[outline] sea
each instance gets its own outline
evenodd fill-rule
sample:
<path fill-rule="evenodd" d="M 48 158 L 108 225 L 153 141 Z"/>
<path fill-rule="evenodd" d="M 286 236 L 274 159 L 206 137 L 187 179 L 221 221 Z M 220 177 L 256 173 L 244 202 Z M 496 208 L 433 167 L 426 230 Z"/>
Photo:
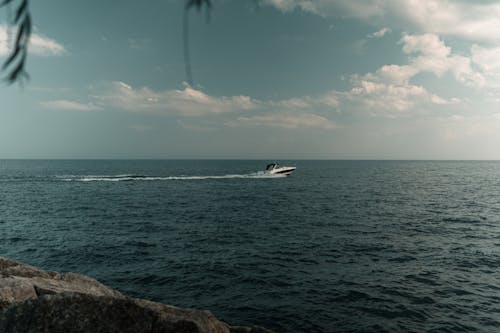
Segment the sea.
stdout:
<path fill-rule="evenodd" d="M 242 160 L 0 160 L 0 255 L 48 270 L 86 274 L 128 295 L 183 307 L 208 309 L 218 318 L 232 325 L 260 325 L 279 332 L 500 332 L 500 161 L 276 161 L 298 167 L 291 176 L 268 176 L 263 171 L 268 161 Z"/>

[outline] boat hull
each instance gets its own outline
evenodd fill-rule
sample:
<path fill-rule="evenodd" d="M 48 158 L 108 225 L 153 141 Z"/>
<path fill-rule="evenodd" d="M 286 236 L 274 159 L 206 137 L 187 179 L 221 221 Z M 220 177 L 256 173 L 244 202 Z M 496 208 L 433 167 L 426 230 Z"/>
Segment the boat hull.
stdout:
<path fill-rule="evenodd" d="M 289 175 L 295 171 L 296 167 L 280 167 L 269 171 L 270 174 L 277 175 L 284 175 L 288 176 Z"/>

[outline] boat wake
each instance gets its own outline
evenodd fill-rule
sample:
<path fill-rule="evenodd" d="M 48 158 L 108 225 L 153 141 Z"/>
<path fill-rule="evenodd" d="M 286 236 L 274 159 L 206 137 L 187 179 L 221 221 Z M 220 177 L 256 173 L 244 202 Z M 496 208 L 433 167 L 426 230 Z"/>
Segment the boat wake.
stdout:
<path fill-rule="evenodd" d="M 287 175 L 275 174 L 270 174 L 266 172 L 260 171 L 255 173 L 245 174 L 210 175 L 200 176 L 196 175 L 190 176 L 185 175 L 177 176 L 157 176 L 135 175 L 130 175 L 126 174 L 120 175 L 74 175 L 56 176 L 56 178 L 65 181 L 90 182 L 94 182 L 98 181 L 107 182 L 136 181 L 157 181 L 180 180 L 199 180 L 222 179 L 266 179 L 285 178 Z"/>

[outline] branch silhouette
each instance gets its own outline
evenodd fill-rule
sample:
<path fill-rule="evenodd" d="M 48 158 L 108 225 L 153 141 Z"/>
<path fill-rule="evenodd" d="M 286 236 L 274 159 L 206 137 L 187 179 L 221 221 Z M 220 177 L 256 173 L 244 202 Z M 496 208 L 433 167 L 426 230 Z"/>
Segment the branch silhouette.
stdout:
<path fill-rule="evenodd" d="M 13 48 L 3 65 L 1 70 L 9 70 L 6 80 L 10 85 L 16 81 L 21 82 L 25 79 L 29 79 L 29 76 L 25 69 L 28 52 L 28 47 L 32 29 L 32 22 L 29 10 L 29 0 L 4 0 L 0 3 L 0 7 L 8 6 L 16 2 L 18 3 L 16 8 L 15 15 L 13 22 L 7 22 L 10 24 L 17 25 L 17 33 Z"/>
<path fill-rule="evenodd" d="M 186 0 L 186 4 L 184 8 L 183 25 L 183 42 L 184 58 L 186 79 L 189 85 L 192 86 L 194 82 L 192 73 L 191 64 L 190 50 L 189 43 L 189 13 L 190 9 L 194 7 L 198 9 L 199 12 L 203 6 L 207 6 L 207 22 L 209 19 L 209 11 L 211 7 L 211 0 Z"/>
<path fill-rule="evenodd" d="M 3 7 L 17 4 L 13 21 L 8 23 L 17 27 L 17 33 L 12 50 L 3 64 L 2 71 L 9 71 L 5 80 L 10 84 L 22 81 L 29 78 L 26 68 L 26 64 L 28 53 L 28 49 L 32 28 L 32 21 L 29 6 L 29 0 L 4 0 L 0 2 L 0 7 Z M 209 16 L 212 5 L 211 0 L 185 0 L 183 23 L 183 35 L 185 71 L 187 82 L 193 86 L 193 77 L 191 67 L 191 60 L 189 44 L 189 15 L 190 9 L 195 8 L 199 11 L 205 6 L 207 9 L 207 21 L 209 20 Z"/>

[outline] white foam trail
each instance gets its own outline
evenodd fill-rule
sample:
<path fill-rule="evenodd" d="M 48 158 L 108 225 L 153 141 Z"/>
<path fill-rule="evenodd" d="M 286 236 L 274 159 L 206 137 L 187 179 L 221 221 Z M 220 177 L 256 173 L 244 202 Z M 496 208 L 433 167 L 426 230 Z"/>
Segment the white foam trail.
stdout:
<path fill-rule="evenodd" d="M 249 174 L 237 174 L 217 175 L 195 176 L 151 176 L 129 175 L 78 175 L 56 176 L 56 178 L 66 181 L 93 182 L 98 181 L 109 182 L 132 181 L 156 181 L 179 180 L 197 180 L 220 179 L 266 179 L 283 178 L 287 176 L 285 175 L 276 174 L 272 175 L 262 171 Z"/>

